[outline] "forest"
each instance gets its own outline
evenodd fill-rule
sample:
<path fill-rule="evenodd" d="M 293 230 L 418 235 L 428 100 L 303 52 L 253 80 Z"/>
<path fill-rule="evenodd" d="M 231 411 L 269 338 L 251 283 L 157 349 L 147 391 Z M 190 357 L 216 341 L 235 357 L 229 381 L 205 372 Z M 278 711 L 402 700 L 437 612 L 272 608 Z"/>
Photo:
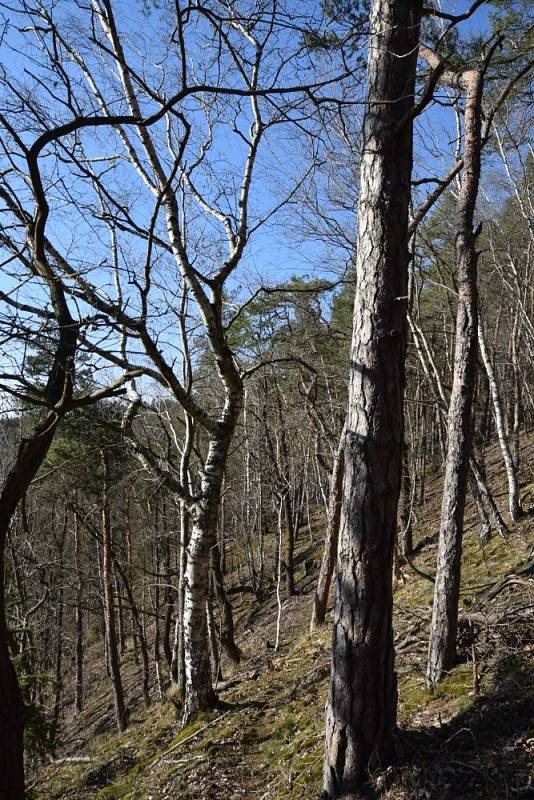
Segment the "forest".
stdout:
<path fill-rule="evenodd" d="M 534 7 L 525 0 L 0 0 L 0 800 L 234 800 L 379 800 L 521 800 L 534 797 L 534 98 Z"/>

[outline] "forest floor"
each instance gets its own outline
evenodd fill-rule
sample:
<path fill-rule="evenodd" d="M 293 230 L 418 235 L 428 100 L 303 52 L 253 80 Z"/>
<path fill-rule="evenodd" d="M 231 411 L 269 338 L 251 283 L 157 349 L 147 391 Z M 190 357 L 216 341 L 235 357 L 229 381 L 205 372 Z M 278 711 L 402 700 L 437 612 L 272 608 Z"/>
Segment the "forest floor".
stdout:
<path fill-rule="evenodd" d="M 182 730 L 173 703 L 156 699 L 148 711 L 142 706 L 140 674 L 129 651 L 123 661 L 124 684 L 131 715 L 131 726 L 120 736 L 115 733 L 109 681 L 103 663 L 101 645 L 95 644 L 88 650 L 86 711 L 76 719 L 72 713 L 72 693 L 66 693 L 62 729 L 62 745 L 54 760 L 36 770 L 29 778 L 32 800 L 68 798 L 108 800 L 231 800 L 238 797 L 265 800 L 314 800 L 320 796 L 323 753 L 324 708 L 328 684 L 331 611 L 324 629 L 310 637 L 308 630 L 312 596 L 322 549 L 323 524 L 320 514 L 299 532 L 296 596 L 283 601 L 280 648 L 275 653 L 277 602 L 274 587 L 260 606 L 250 594 L 233 597 L 242 662 L 235 671 L 223 664 L 225 681 L 220 687 L 221 708 L 199 717 Z M 399 692 L 398 726 L 391 765 L 372 764 L 373 780 L 369 795 L 389 800 L 534 799 L 534 570 L 523 570 L 534 552 L 534 435 L 526 441 L 522 454 L 522 502 L 528 514 L 513 526 L 506 541 L 496 536 L 481 544 L 474 508 L 468 505 L 464 548 L 461 598 L 460 663 L 432 694 L 425 686 L 426 645 L 433 589 L 432 582 L 405 564 L 395 587 L 395 630 Z M 442 482 L 438 476 L 429 481 L 425 506 L 416 510 L 414 564 L 421 573 L 434 573 Z M 487 471 L 500 508 L 505 513 L 506 489 L 498 449 L 488 453 Z"/>

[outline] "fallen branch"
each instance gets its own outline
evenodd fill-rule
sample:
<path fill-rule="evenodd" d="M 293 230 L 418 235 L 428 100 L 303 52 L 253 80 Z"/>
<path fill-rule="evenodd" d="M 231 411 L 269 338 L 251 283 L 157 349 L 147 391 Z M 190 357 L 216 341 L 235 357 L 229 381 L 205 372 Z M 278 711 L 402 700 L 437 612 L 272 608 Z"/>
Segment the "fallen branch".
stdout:
<path fill-rule="evenodd" d="M 182 745 L 194 739 L 195 738 L 208 728 L 216 724 L 228 715 L 232 709 L 230 709 L 215 719 L 206 724 L 189 736 L 184 738 L 167 750 L 162 753 L 156 760 L 152 762 L 150 766 L 153 767 L 159 763 L 163 759 L 171 753 L 178 749 Z"/>

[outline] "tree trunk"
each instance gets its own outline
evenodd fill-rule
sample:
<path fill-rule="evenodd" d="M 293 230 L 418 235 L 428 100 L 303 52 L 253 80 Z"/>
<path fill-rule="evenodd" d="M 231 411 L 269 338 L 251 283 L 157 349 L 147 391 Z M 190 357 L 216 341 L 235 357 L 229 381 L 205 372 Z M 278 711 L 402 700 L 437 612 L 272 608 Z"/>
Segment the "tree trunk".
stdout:
<path fill-rule="evenodd" d="M 208 599 L 209 573 L 209 558 L 212 540 L 208 510 L 202 509 L 193 523 L 189 543 L 185 578 L 183 632 L 184 640 L 185 686 L 184 724 L 198 711 L 210 709 L 215 705 L 216 699 L 213 689 L 209 650 L 209 643 L 206 612 Z"/>
<path fill-rule="evenodd" d="M 153 607 L 154 611 L 154 659 L 156 678 L 156 684 L 160 700 L 163 698 L 163 681 L 161 671 L 161 650 L 160 646 L 161 640 L 160 600 L 160 590 L 159 577 L 156 577 L 154 585 Z M 155 574 L 159 576 L 160 568 L 159 549 L 156 544 L 154 556 L 153 569 Z M 157 530 L 157 521 L 156 523 L 156 532 Z M 156 503 L 158 502 L 156 497 Z"/>
<path fill-rule="evenodd" d="M 126 522 L 125 531 L 127 558 L 127 580 L 130 590 L 130 594 L 128 598 L 130 607 L 131 619 L 131 628 L 133 645 L 134 661 L 137 666 L 139 664 L 138 643 L 137 636 L 138 628 L 134 614 L 135 601 L 133 602 L 134 583 L 133 582 L 133 555 L 131 529 L 130 516 L 130 498 L 128 495 L 126 506 Z"/>
<path fill-rule="evenodd" d="M 240 664 L 241 656 L 241 652 L 235 641 L 233 614 L 232 606 L 225 591 L 223 576 L 220 560 L 220 552 L 218 542 L 212 549 L 211 562 L 213 585 L 213 591 L 219 607 L 219 612 L 221 616 L 221 624 L 220 628 L 221 644 L 228 658 L 236 665 Z"/>
<path fill-rule="evenodd" d="M 162 640 L 162 645 L 169 675 L 172 681 L 172 677 L 170 674 L 172 662 L 171 634 L 173 611 L 175 610 L 174 593 L 172 585 L 171 566 L 170 537 L 165 526 L 166 535 L 165 538 L 165 564 L 166 584 L 164 592 L 164 622 Z M 165 500 L 163 500 L 163 517 L 166 526 L 166 509 Z"/>
<path fill-rule="evenodd" d="M 337 559 L 342 498 L 345 460 L 345 446 L 346 430 L 344 426 L 341 434 L 337 450 L 335 454 L 331 475 L 325 543 L 325 547 L 321 564 L 316 590 L 314 596 L 310 632 L 324 623 L 332 577 Z"/>
<path fill-rule="evenodd" d="M 77 513 L 75 511 L 74 516 L 74 558 L 76 574 L 75 638 L 75 716 L 79 715 L 83 710 L 83 669 L 84 665 L 83 640 L 83 581 L 80 563 L 80 527 Z"/>
<path fill-rule="evenodd" d="M 142 658 L 143 673 L 142 686 L 144 703 L 146 708 L 150 707 L 149 679 L 150 675 L 149 670 L 149 655 L 145 635 L 133 593 L 132 587 L 130 581 L 130 575 L 127 576 L 122 569 L 120 573 L 126 592 L 131 614 L 133 630 L 138 640 Z M 116 562 L 117 569 L 119 569 L 118 563 Z"/>
<path fill-rule="evenodd" d="M 481 356 L 488 379 L 493 405 L 496 430 L 506 472 L 508 484 L 508 497 L 510 517 L 514 523 L 519 519 L 522 513 L 520 501 L 516 470 L 505 428 L 504 416 L 501 398 L 494 370 L 487 349 L 482 327 L 479 320 L 478 327 L 478 340 Z"/>
<path fill-rule="evenodd" d="M 53 747 L 56 739 L 59 722 L 63 684 L 62 676 L 63 672 L 63 635 L 64 613 L 64 588 L 61 584 L 58 593 L 56 615 L 56 648 L 55 659 L 54 682 L 54 702 L 50 734 L 50 740 Z"/>
<path fill-rule="evenodd" d="M 326 747 L 324 771 L 324 794 L 330 798 L 356 793 L 366 779 L 372 756 L 385 746 L 396 721 L 397 695 L 392 626 L 392 569 L 402 465 L 408 266 L 408 215 L 412 161 L 412 121 L 421 3 L 416 0 L 375 0 L 371 10 L 368 65 L 368 105 L 364 119 L 353 336 L 351 345 L 349 399 L 345 452 L 345 475 L 336 584 L 332 663 L 326 718 Z"/>
<path fill-rule="evenodd" d="M 185 678 L 184 725 L 196 712 L 215 707 L 217 698 L 214 691 L 210 666 L 206 608 L 208 597 L 211 549 L 216 545 L 217 523 L 223 477 L 231 441 L 242 408 L 243 390 L 241 379 L 234 373 L 226 379 L 229 391 L 223 412 L 215 430 L 211 436 L 201 482 L 201 497 L 191 509 L 193 521 L 187 554 L 187 560 L 184 585 L 184 608 L 183 623 Z"/>
<path fill-rule="evenodd" d="M 115 623 L 112 564 L 112 546 L 111 517 L 108 491 L 109 487 L 109 465 L 106 452 L 101 450 L 101 459 L 103 472 L 102 495 L 102 528 L 103 550 L 103 567 L 102 571 L 104 599 L 104 614 L 107 648 L 114 698 L 116 724 L 120 733 L 126 730 L 128 723 L 127 714 L 124 702 L 124 697 L 120 670 Z"/>
<path fill-rule="evenodd" d="M 410 469 L 408 454 L 408 444 L 405 442 L 403 446 L 402 469 L 401 487 L 400 492 L 398 517 L 399 521 L 400 544 L 400 548 L 403 555 L 408 557 L 412 555 L 413 549 L 412 512 L 412 491 Z"/>
<path fill-rule="evenodd" d="M 477 267 L 476 234 L 472 229 L 480 174 L 482 74 L 478 71 L 467 71 L 459 78 L 466 92 L 464 120 L 464 168 L 457 206 L 458 224 L 456 243 L 458 298 L 453 382 L 448 412 L 447 445 L 436 577 L 427 666 L 427 682 L 432 687 L 453 667 L 456 659 L 456 642 L 464 513 L 468 473 L 472 439 L 472 404 L 476 373 L 478 308 L 477 303 Z"/>
<path fill-rule="evenodd" d="M 53 282 L 50 287 L 52 301 L 59 325 L 59 337 L 53 364 L 44 393 L 47 409 L 41 416 L 32 434 L 21 441 L 13 465 L 7 474 L 0 495 L 0 747 L 3 763 L 0 773 L 0 797 L 12 800 L 25 800 L 23 731 L 26 715 L 26 711 L 14 668 L 10 660 L 9 645 L 9 634 L 6 615 L 4 578 L 5 572 L 5 549 L 12 518 L 18 505 L 46 456 L 51 445 L 60 419 L 72 396 L 72 388 L 74 377 L 74 361 L 77 343 L 78 327 L 68 312 L 59 282 Z"/>
<path fill-rule="evenodd" d="M 0 799 L 25 800 L 23 752 L 23 733 L 26 711 L 14 668 L 10 658 L 8 643 L 9 637 L 5 612 L 5 593 L 3 580 L 0 586 L 0 751 L 2 755 L 2 767 L 0 771 Z M 11 514 L 4 521 L 2 513 L 0 518 L 2 526 L 3 544 L 8 530 Z M 4 557 L 5 549 L 3 545 L 0 549 L 0 576 L 4 576 Z"/>
<path fill-rule="evenodd" d="M 175 638 L 173 652 L 173 665 L 172 669 L 173 677 L 180 691 L 185 691 L 185 670 L 184 647 L 184 609 L 185 587 L 185 578 L 187 558 L 187 550 L 190 536 L 189 525 L 190 517 L 185 505 L 181 502 L 180 509 L 180 545 L 179 568 L 178 601 L 177 599 L 177 616 L 175 628 Z"/>

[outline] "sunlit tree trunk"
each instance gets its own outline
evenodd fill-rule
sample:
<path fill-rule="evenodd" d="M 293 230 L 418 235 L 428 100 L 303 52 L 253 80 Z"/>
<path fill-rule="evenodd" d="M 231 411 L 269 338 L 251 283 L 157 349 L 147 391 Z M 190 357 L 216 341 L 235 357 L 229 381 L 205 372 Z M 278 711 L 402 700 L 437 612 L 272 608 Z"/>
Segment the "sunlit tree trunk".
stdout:
<path fill-rule="evenodd" d="M 392 626 L 392 570 L 397 521 L 397 506 L 402 472 L 403 418 L 408 270 L 408 216 L 412 159 L 412 121 L 421 3 L 407 0 L 375 0 L 371 10 L 368 64 L 368 103 L 364 121 L 353 334 L 350 358 L 349 400 L 345 449 L 345 473 L 337 573 L 330 686 L 326 717 L 326 747 L 323 786 L 327 797 L 343 797 L 357 792 L 367 777 L 372 755 L 384 747 L 396 722 L 397 695 Z"/>
<path fill-rule="evenodd" d="M 216 545 L 217 523 L 223 477 L 230 445 L 243 403 L 243 387 L 238 375 L 234 373 L 230 379 L 232 386 L 216 430 L 211 437 L 201 483 L 201 499 L 197 501 L 191 511 L 192 525 L 187 552 L 187 560 L 184 585 L 184 606 L 183 621 L 185 680 L 184 722 L 188 721 L 195 712 L 211 708 L 216 704 L 216 698 L 213 688 L 209 654 L 209 644 L 206 609 L 208 600 L 210 561 L 211 550 Z"/>
<path fill-rule="evenodd" d="M 432 686 L 442 679 L 455 663 L 464 512 L 472 438 L 472 405 L 476 373 L 478 309 L 477 304 L 477 268 L 476 233 L 473 228 L 480 173 L 482 74 L 479 70 L 465 71 L 458 79 L 466 94 L 464 118 L 464 170 L 457 203 L 457 275 L 458 295 L 453 382 L 449 405 L 447 429 L 447 445 L 436 577 L 427 667 L 427 683 Z"/>
<path fill-rule="evenodd" d="M 493 405 L 496 430 L 499 443 L 505 467 L 508 484 L 508 500 L 510 516 L 513 522 L 518 520 L 522 514 L 516 470 L 510 447 L 509 439 L 505 427 L 505 422 L 501 397 L 494 369 L 487 350 L 483 329 L 479 321 L 478 326 L 478 340 L 481 356 L 488 379 Z"/>

